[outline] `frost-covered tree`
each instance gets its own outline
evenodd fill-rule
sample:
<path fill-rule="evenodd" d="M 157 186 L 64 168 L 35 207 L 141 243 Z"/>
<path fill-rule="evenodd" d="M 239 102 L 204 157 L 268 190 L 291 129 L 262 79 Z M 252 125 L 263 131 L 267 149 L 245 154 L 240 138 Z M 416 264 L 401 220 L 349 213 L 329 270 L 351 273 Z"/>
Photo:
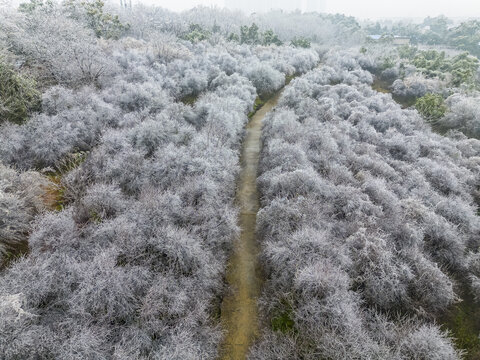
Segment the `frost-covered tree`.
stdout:
<path fill-rule="evenodd" d="M 480 137 L 480 108 L 478 95 L 477 97 L 469 97 L 456 94 L 447 98 L 446 103 L 448 109 L 445 116 L 438 121 L 439 125 L 447 129 L 457 129 L 472 137 L 479 139 Z"/>
<path fill-rule="evenodd" d="M 284 85 L 285 81 L 284 75 L 278 71 L 267 65 L 263 64 L 253 64 L 250 68 L 246 70 L 246 75 L 255 87 L 258 93 L 263 96 L 267 96 L 273 93 L 279 89 Z"/>
<path fill-rule="evenodd" d="M 0 339 L 0 357 L 7 359 L 26 357 L 81 358 L 87 357 L 148 358 L 215 358 L 222 334 L 211 315 L 216 313 L 224 290 L 223 279 L 228 251 L 238 233 L 237 211 L 233 203 L 241 137 L 258 91 L 244 75 L 251 62 L 268 64 L 269 60 L 252 53 L 249 47 L 202 44 L 182 44 L 179 55 L 165 56 L 154 42 L 124 39 L 112 45 L 114 55 L 108 59 L 124 70 L 91 86 L 78 87 L 71 83 L 52 87 L 44 91 L 40 111 L 22 125 L 4 124 L 1 128 L 0 156 L 2 160 L 21 169 L 40 168 L 59 177 L 60 194 L 65 200 L 63 210 L 35 216 L 21 191 L 9 191 L 4 209 L 13 216 L 5 217 L 6 230 L 12 242 L 29 239 L 29 256 L 12 262 L 0 275 L 2 321 L 0 332 L 8 335 Z M 80 151 L 86 155 L 66 173 L 61 172 L 63 162 Z M 175 100 L 191 92 L 200 95 L 192 105 L 186 105 Z M 278 49 L 278 57 L 287 60 L 290 49 Z M 272 70 L 283 80 L 286 74 Z"/>
<path fill-rule="evenodd" d="M 58 83 L 76 86 L 87 83 L 95 83 L 101 80 L 103 76 L 107 76 L 115 69 L 115 64 L 108 60 L 93 33 L 81 24 L 65 16 L 59 7 L 55 6 L 50 12 L 37 9 L 31 13 L 23 14 L 13 14 L 10 19 L 4 19 L 0 22 L 0 26 L 3 32 L 3 36 L 11 51 L 26 58 L 26 59 L 37 63 L 43 76 Z"/>
<path fill-rule="evenodd" d="M 257 231 L 262 243 L 262 257 L 267 280 L 261 303 L 269 328 L 251 351 L 250 359 L 274 358 L 280 354 L 293 358 L 426 358 L 432 354 L 438 358 L 461 358 L 451 338 L 430 320 L 457 301 L 455 281 L 451 274 L 470 272 L 471 287 L 475 292 L 479 285 L 475 255 L 478 248 L 476 236 L 480 227 L 475 204 L 479 170 L 474 160 L 479 153 L 478 142 L 457 136 L 443 137 L 432 132 L 415 110 L 401 110 L 389 95 L 380 94 L 370 88 L 371 77 L 365 75 L 356 59 L 345 54 L 332 52 L 323 59 L 326 65 L 294 80 L 285 90 L 276 109 L 265 119 L 259 181 L 262 207 L 257 216 Z M 395 317 L 395 313 L 403 314 L 403 318 Z"/>
<path fill-rule="evenodd" d="M 35 215 L 45 209 L 44 201 L 45 191 L 48 185 L 47 179 L 38 173 L 32 172 L 19 173 L 12 169 L 7 167 L 0 163 L 0 211 L 1 215 L 0 226 L 0 268 L 2 268 L 8 260 L 20 254 L 25 253 L 28 248 L 26 241 L 31 228 L 31 223 Z"/>

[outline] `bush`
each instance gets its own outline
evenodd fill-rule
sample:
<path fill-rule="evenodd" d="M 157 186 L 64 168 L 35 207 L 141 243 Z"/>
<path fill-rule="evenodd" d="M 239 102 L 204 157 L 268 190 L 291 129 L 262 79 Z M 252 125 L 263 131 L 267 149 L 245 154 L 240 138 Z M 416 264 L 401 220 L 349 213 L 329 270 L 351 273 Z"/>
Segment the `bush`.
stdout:
<path fill-rule="evenodd" d="M 259 28 L 258 27 L 255 23 L 251 23 L 253 24 L 249 27 L 245 25 L 240 27 L 240 44 L 246 44 L 255 45 L 259 43 L 260 42 L 260 38 L 258 32 Z"/>
<path fill-rule="evenodd" d="M 427 325 L 423 325 L 414 331 L 409 333 L 400 346 L 400 354 L 406 358 L 415 359 L 437 359 L 454 360 L 460 358 L 460 353 L 456 351 L 449 338 L 439 331 L 437 327 Z"/>
<path fill-rule="evenodd" d="M 436 79 L 427 79 L 421 76 L 410 76 L 402 80 L 400 79 L 395 80 L 391 86 L 392 92 L 395 96 L 401 97 L 409 99 L 416 99 L 424 96 L 428 93 L 439 94 L 443 94 L 445 85 L 445 83 Z"/>
<path fill-rule="evenodd" d="M 333 53 L 324 59 L 326 65 L 294 80 L 285 90 L 275 110 L 264 120 L 262 150 L 258 182 L 262 206 L 257 216 L 257 233 L 262 242 L 262 258 L 267 279 L 261 303 L 267 323 L 274 323 L 273 331 L 277 336 L 265 336 L 253 349 L 251 358 L 271 358 L 277 349 L 293 358 L 405 358 L 420 359 L 429 357 L 458 359 L 461 355 L 454 347 L 451 338 L 436 325 L 417 318 L 432 319 L 458 301 L 452 273 L 463 274 L 469 269 L 472 286 L 477 293 L 480 281 L 476 255 L 467 256 L 469 248 L 475 255 L 479 246 L 474 239 L 480 226 L 475 207 L 477 165 L 471 166 L 479 152 L 467 146 L 463 136 L 442 137 L 431 132 L 416 111 L 401 109 L 389 96 L 375 92 L 355 59 L 343 54 Z M 391 314 L 399 312 L 405 318 L 401 319 Z M 275 347 L 279 338 L 285 345 Z"/>
<path fill-rule="evenodd" d="M 291 46 L 305 48 L 309 48 L 311 47 L 311 43 L 309 39 L 303 37 L 299 37 L 297 38 L 293 38 L 291 41 Z"/>
<path fill-rule="evenodd" d="M 262 34 L 262 44 L 267 46 L 272 44 L 277 45 L 277 46 L 282 45 L 282 41 L 277 37 L 279 36 L 272 31 L 271 29 L 266 31 Z"/>
<path fill-rule="evenodd" d="M 39 110 L 40 100 L 40 93 L 36 88 L 36 83 L 31 79 L 15 71 L 13 67 L 0 58 L 0 123 L 5 120 L 16 123 L 20 123 L 24 122 L 32 111 Z"/>
<path fill-rule="evenodd" d="M 427 121 L 435 123 L 444 116 L 447 110 L 444 100 L 442 96 L 437 94 L 427 94 L 422 97 L 416 100 L 415 107 L 417 110 Z"/>
<path fill-rule="evenodd" d="M 459 94 L 455 94 L 447 98 L 446 103 L 448 110 L 443 118 L 438 121 L 439 125 L 446 129 L 454 129 L 462 131 L 468 136 L 474 137 L 480 140 L 480 107 L 479 103 L 480 99 L 477 97 L 467 97 Z"/>
<path fill-rule="evenodd" d="M 179 58 L 159 59 L 147 41 L 98 42 L 116 54 L 112 57 L 125 71 L 98 82 L 99 87 L 55 86 L 47 90 L 43 96 L 42 111 L 23 125 L 3 124 L 0 135 L 0 157 L 19 168 L 45 167 L 44 172 L 67 169 L 60 180 L 68 203 L 60 211 L 43 214 L 32 221 L 30 196 L 25 202 L 21 191 L 9 192 L 13 197 L 6 209 L 12 216 L 3 217 L 13 226 L 27 229 L 21 235 L 24 241 L 29 233 L 30 254 L 9 265 L 0 277 L 0 292 L 8 297 L 4 318 L 0 319 L 0 332 L 10 334 L 0 341 L 0 358 L 11 359 L 20 357 L 83 358 L 176 358 L 215 358 L 222 333 L 211 315 L 218 313 L 219 300 L 224 292 L 223 279 L 227 256 L 239 231 L 237 223 L 238 213 L 233 201 L 239 168 L 238 156 L 245 125 L 257 94 L 249 79 L 238 74 L 246 72 L 251 63 L 268 65 L 270 59 L 252 53 L 249 47 L 231 49 L 223 44 L 213 47 L 207 42 L 195 44 L 183 43 L 187 52 Z M 203 93 L 189 106 L 173 100 L 188 92 Z M 284 60 L 295 49 L 275 48 L 275 55 Z M 62 164 L 82 150 L 81 161 L 65 168 Z M 12 298 L 21 304 L 13 311 L 9 302 Z M 16 322 L 17 313 L 32 314 Z M 275 76 L 283 80 L 284 74 L 272 69 Z M 0 185 L 6 175 L 0 172 Z"/>
<path fill-rule="evenodd" d="M 28 246 L 26 242 L 29 234 L 34 216 L 45 209 L 44 200 L 45 192 L 48 182 L 46 178 L 35 172 L 19 173 L 5 166 L 0 161 L 0 266 L 1 269 L 9 260 L 28 251 Z"/>
<path fill-rule="evenodd" d="M 59 9 L 46 12 L 40 8 L 19 18 L 16 23 L 7 23 L 2 25 L 6 40 L 11 51 L 29 60 L 31 64 L 37 65 L 36 70 L 45 77 L 45 81 L 76 87 L 86 84 L 97 84 L 116 71 L 116 64 L 108 58 L 99 45 L 93 33 L 74 20 L 59 13 Z"/>
<path fill-rule="evenodd" d="M 207 40 L 210 38 L 211 34 L 210 32 L 204 29 L 198 24 L 190 24 L 189 28 L 189 32 L 184 35 L 183 38 L 188 41 L 195 43 L 200 41 Z"/>
<path fill-rule="evenodd" d="M 95 33 L 97 37 L 102 37 L 108 39 L 119 39 L 121 35 L 129 29 L 130 25 L 122 23 L 117 15 L 113 15 L 109 13 L 104 12 L 104 2 L 101 0 L 87 1 L 79 3 L 75 0 L 71 0 L 65 4 L 73 12 L 82 11 L 89 28 L 91 28 Z M 73 10 L 74 6 L 82 9 Z"/>
<path fill-rule="evenodd" d="M 267 96 L 273 93 L 278 90 L 283 86 L 285 82 L 285 78 L 283 74 L 269 66 L 264 64 L 256 64 L 247 70 L 246 75 L 255 87 L 257 91 L 260 96 Z"/>

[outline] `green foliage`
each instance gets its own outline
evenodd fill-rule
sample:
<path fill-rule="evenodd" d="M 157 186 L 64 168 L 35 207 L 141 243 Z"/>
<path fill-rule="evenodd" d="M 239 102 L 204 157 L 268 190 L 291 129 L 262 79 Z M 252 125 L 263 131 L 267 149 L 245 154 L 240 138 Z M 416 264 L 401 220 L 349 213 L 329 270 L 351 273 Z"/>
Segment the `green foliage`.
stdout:
<path fill-rule="evenodd" d="M 297 37 L 291 40 L 291 46 L 298 47 L 306 48 L 310 48 L 311 44 L 310 40 L 306 38 L 302 37 Z"/>
<path fill-rule="evenodd" d="M 253 106 L 253 110 L 248 114 L 248 117 L 251 118 L 256 112 L 259 109 L 266 103 L 266 100 L 263 100 L 261 97 L 257 96 L 257 98 L 256 98 Z"/>
<path fill-rule="evenodd" d="M 211 34 L 208 30 L 202 28 L 201 25 L 197 24 L 190 24 L 189 28 L 189 32 L 185 34 L 182 38 L 193 43 L 196 43 L 200 41 L 207 40 L 210 38 Z"/>
<path fill-rule="evenodd" d="M 295 323 L 293 319 L 293 311 L 291 307 L 287 307 L 287 308 L 279 310 L 271 319 L 271 327 L 273 331 L 278 331 L 284 333 L 289 333 L 295 331 Z"/>
<path fill-rule="evenodd" d="M 49 209 L 59 211 L 61 211 L 72 201 L 66 196 L 67 190 L 62 183 L 62 179 L 66 174 L 79 167 L 87 158 L 89 152 L 79 151 L 68 155 L 57 164 L 55 168 L 50 171 L 46 172 L 46 175 L 52 184 L 46 190 L 46 204 Z"/>
<path fill-rule="evenodd" d="M 479 60 L 475 57 L 470 56 L 469 54 L 465 52 L 456 56 L 451 60 L 450 65 L 450 71 L 452 75 L 452 83 L 454 86 L 458 86 L 462 84 L 473 86 L 475 81 L 475 76 L 479 66 Z"/>
<path fill-rule="evenodd" d="M 381 67 L 380 65 L 381 70 L 385 70 L 394 67 L 396 63 L 394 58 L 391 56 L 384 56 L 382 60 Z"/>
<path fill-rule="evenodd" d="M 261 44 L 266 46 L 274 44 L 278 46 L 283 44 L 282 43 L 277 34 L 276 34 L 270 29 L 262 33 L 259 33 L 259 28 L 254 22 L 250 27 L 246 25 L 240 27 L 240 36 L 234 33 L 230 33 L 227 38 L 228 41 L 240 42 L 238 43 L 242 44 L 257 45 Z"/>
<path fill-rule="evenodd" d="M 469 312 L 471 312 L 471 309 L 459 306 L 455 317 L 453 320 L 453 326 L 455 338 L 458 347 L 463 349 L 467 349 L 471 351 L 476 351 L 476 355 L 478 356 L 480 351 L 480 341 L 478 335 L 473 331 L 474 329 L 471 319 L 475 319 L 469 316 Z"/>
<path fill-rule="evenodd" d="M 74 153 L 70 154 L 58 163 L 56 167 L 57 167 L 57 171 L 62 174 L 65 174 L 77 168 L 86 160 L 88 156 L 88 152 L 86 151 L 79 151 Z"/>
<path fill-rule="evenodd" d="M 113 39 L 118 39 L 130 28 L 130 24 L 124 24 L 119 20 L 118 15 L 114 15 L 104 12 L 104 7 L 105 3 L 101 0 L 80 1 L 76 0 L 69 0 L 63 4 L 69 10 L 73 17 L 80 17 L 79 13 L 83 15 L 85 18 L 89 28 L 93 30 L 98 38 Z"/>
<path fill-rule="evenodd" d="M 476 20 L 472 20 L 461 24 L 457 27 L 451 29 L 448 35 L 448 43 L 453 46 L 459 49 L 468 51 L 475 56 L 480 57 L 480 21 Z"/>
<path fill-rule="evenodd" d="M 0 57 L 0 123 L 5 120 L 17 123 L 25 121 L 29 113 L 38 109 L 40 105 L 41 94 L 36 88 L 36 84 L 34 80 L 20 74 L 10 65 L 5 62 Z"/>
<path fill-rule="evenodd" d="M 418 50 L 417 47 L 408 45 L 403 45 L 399 47 L 398 46 L 397 51 L 398 53 L 400 58 L 403 59 L 411 59 L 415 58 L 415 56 Z"/>
<path fill-rule="evenodd" d="M 444 77 L 443 73 L 449 70 L 449 65 L 444 51 L 440 52 L 433 50 L 419 51 L 413 60 L 413 63 L 422 73 L 428 77 L 437 77 L 442 78 Z"/>
<path fill-rule="evenodd" d="M 101 0 L 96 0 L 92 2 L 82 2 L 82 4 L 85 8 L 90 27 L 94 30 L 97 37 L 102 37 L 108 39 L 118 39 L 123 33 L 129 29 L 129 24 L 122 24 L 119 19 L 117 15 L 113 15 L 103 12 L 104 2 Z"/>
<path fill-rule="evenodd" d="M 197 101 L 199 94 L 189 94 L 191 95 L 187 95 L 180 99 L 180 101 L 184 103 L 186 105 L 193 105 Z"/>
<path fill-rule="evenodd" d="M 342 28 L 346 29 L 345 30 L 345 35 L 348 33 L 352 33 L 360 30 L 361 28 L 355 17 L 351 16 L 346 16 L 342 14 L 335 14 L 333 15 L 329 14 L 324 17 L 325 18 L 330 20 L 335 24 L 342 25 Z"/>
<path fill-rule="evenodd" d="M 28 240 L 25 240 L 18 242 L 13 248 L 9 249 L 5 249 L 3 253 L 3 258 L 1 262 L 0 260 L 0 271 L 1 271 L 6 268 L 9 267 L 10 264 L 28 254 L 29 250 Z"/>
<path fill-rule="evenodd" d="M 95 211 L 90 209 L 89 216 L 90 221 L 96 224 L 100 224 L 102 221 L 102 217 Z"/>
<path fill-rule="evenodd" d="M 433 50 L 426 51 L 416 51 L 416 54 L 412 62 L 422 74 L 430 78 L 438 77 L 443 80 L 446 78 L 446 74 L 451 73 L 451 84 L 454 86 L 459 86 L 463 84 L 469 86 L 474 86 L 476 73 L 479 66 L 479 60 L 475 57 L 471 56 L 466 52 L 458 55 L 452 58 L 447 58 L 444 51 L 440 52 Z"/>
<path fill-rule="evenodd" d="M 480 328 L 480 324 L 478 320 L 480 317 L 480 307 L 478 306 L 469 290 L 467 285 L 461 285 L 461 295 L 462 301 L 452 306 L 439 321 L 451 332 L 457 348 L 466 351 L 464 358 L 466 360 L 480 359 L 480 339 L 478 335 Z"/>
<path fill-rule="evenodd" d="M 429 122 L 434 122 L 444 116 L 447 110 L 444 100 L 442 96 L 438 94 L 426 94 L 426 95 L 418 99 L 415 104 L 415 107 L 420 114 Z"/>
<path fill-rule="evenodd" d="M 273 44 L 278 46 L 281 45 L 282 45 L 282 41 L 278 38 L 278 35 L 273 32 L 274 31 L 270 29 L 263 33 L 263 42 L 262 40 L 263 45 L 269 45 Z"/>
<path fill-rule="evenodd" d="M 53 2 L 50 0 L 30 0 L 29 2 L 21 3 L 18 10 L 21 12 L 30 14 L 37 10 L 37 9 L 41 9 L 45 11 L 50 11 L 53 7 Z"/>
<path fill-rule="evenodd" d="M 237 35 L 239 34 L 231 33 L 230 33 L 227 38 L 228 41 L 237 42 L 241 41 L 240 40 L 239 36 Z"/>
<path fill-rule="evenodd" d="M 54 172 L 46 174 L 50 182 L 50 186 L 45 189 L 45 204 L 48 209 L 52 211 L 62 211 L 67 203 L 65 199 L 65 195 L 66 191 L 65 187 L 61 183 L 61 178 L 62 180 L 61 174 Z"/>
<path fill-rule="evenodd" d="M 289 75 L 286 75 L 285 78 L 285 86 L 289 84 L 292 80 L 298 76 L 297 74 L 293 74 Z"/>
<path fill-rule="evenodd" d="M 431 31 L 441 36 L 444 36 L 448 31 L 448 26 L 452 21 L 443 15 L 440 15 L 440 16 L 432 18 L 428 17 L 424 19 L 423 25 L 425 26 L 429 26 Z"/>
<path fill-rule="evenodd" d="M 240 43 L 243 44 L 249 44 L 253 45 L 261 43 L 260 42 L 258 30 L 259 30 L 258 26 L 254 23 L 249 27 L 245 25 L 240 27 Z"/>

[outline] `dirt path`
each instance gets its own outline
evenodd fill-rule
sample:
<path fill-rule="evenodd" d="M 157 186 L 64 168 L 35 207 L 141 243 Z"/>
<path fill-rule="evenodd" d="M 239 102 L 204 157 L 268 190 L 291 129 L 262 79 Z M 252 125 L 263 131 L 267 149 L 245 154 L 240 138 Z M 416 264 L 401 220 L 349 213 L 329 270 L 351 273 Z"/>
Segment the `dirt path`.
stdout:
<path fill-rule="evenodd" d="M 280 91 L 276 96 L 267 101 L 253 116 L 247 126 L 241 157 L 241 163 L 242 169 L 240 175 L 236 198 L 237 203 L 240 207 L 240 216 L 239 221 L 241 228 L 241 234 L 239 239 L 235 244 L 233 252 L 228 264 L 226 279 L 231 289 L 231 293 L 226 296 L 222 304 L 221 318 L 223 327 L 227 333 L 221 348 L 221 359 L 228 360 L 245 360 L 250 345 L 259 332 L 257 310 L 257 299 L 260 294 L 262 283 L 261 269 L 258 261 L 259 245 L 255 237 L 256 217 L 259 206 L 259 202 L 256 185 L 257 173 L 261 143 L 261 135 L 262 119 L 276 104 L 280 95 Z"/>

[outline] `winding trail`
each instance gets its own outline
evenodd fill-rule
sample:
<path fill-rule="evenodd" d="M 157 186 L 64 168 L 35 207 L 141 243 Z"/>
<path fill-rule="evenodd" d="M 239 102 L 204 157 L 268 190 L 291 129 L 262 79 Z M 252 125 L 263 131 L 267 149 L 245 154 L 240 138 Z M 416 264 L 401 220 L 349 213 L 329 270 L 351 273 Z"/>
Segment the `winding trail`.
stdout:
<path fill-rule="evenodd" d="M 240 238 L 235 243 L 232 255 L 227 266 L 226 282 L 231 287 L 231 292 L 224 298 L 221 310 L 221 321 L 226 335 L 220 350 L 221 360 L 241 360 L 246 359 L 249 347 L 259 333 L 257 301 L 260 294 L 263 281 L 258 256 L 260 250 L 256 238 L 255 230 L 256 224 L 256 217 L 259 207 L 259 201 L 256 183 L 259 158 L 261 147 L 261 136 L 262 120 L 265 116 L 276 104 L 280 96 L 281 91 L 270 99 L 253 115 L 246 128 L 246 132 L 241 155 L 241 171 L 237 188 L 236 201 L 240 209 L 239 223 L 241 228 Z"/>

